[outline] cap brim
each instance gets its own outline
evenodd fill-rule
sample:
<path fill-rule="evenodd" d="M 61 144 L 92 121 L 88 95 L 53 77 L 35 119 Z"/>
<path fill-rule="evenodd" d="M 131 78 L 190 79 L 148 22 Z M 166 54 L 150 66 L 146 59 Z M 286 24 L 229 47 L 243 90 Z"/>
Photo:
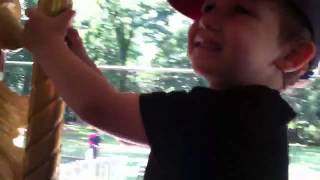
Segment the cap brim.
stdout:
<path fill-rule="evenodd" d="M 192 19 L 198 19 L 201 15 L 201 8 L 205 0 L 168 0 L 172 7 L 184 15 Z"/>

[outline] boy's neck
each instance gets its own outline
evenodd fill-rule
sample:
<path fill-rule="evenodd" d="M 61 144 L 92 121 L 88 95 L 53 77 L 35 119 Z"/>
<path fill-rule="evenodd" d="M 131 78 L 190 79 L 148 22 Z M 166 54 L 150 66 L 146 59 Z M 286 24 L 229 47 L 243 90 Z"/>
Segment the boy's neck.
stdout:
<path fill-rule="evenodd" d="M 267 83 L 232 83 L 220 82 L 220 83 L 216 81 L 209 81 L 209 87 L 210 89 L 219 90 L 223 90 L 237 87 L 244 86 L 256 86 L 254 85 L 264 86 L 274 90 L 281 91 L 283 89 L 283 85 L 279 85 L 283 83 L 279 82 Z"/>

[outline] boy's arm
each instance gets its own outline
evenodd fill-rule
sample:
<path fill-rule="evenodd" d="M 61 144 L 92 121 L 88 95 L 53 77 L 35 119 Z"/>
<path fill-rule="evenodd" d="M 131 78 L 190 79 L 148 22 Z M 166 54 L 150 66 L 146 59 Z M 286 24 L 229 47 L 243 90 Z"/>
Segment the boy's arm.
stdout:
<path fill-rule="evenodd" d="M 70 107 L 84 119 L 90 123 L 115 135 L 142 143 L 147 143 L 147 141 L 139 110 L 139 94 L 129 93 L 121 93 L 112 87 L 101 74 L 97 73 L 97 68 L 93 68 L 79 58 L 79 56 L 72 52 L 65 41 L 66 36 L 72 18 L 76 13 L 71 10 L 67 10 L 56 17 L 49 17 L 42 13 L 36 9 L 30 9 L 25 12 L 29 19 L 25 24 L 22 40 L 24 47 L 31 51 L 34 57 L 35 61 L 39 63 L 48 76 L 55 84 L 58 91 Z"/>
<path fill-rule="evenodd" d="M 135 141 L 142 143 L 147 143 L 146 137 L 140 114 L 139 105 L 139 94 L 133 93 L 121 93 L 111 86 L 111 84 L 103 77 L 79 59 L 68 47 L 65 43 L 57 41 L 56 42 L 52 41 L 52 43 L 47 45 L 48 47 L 34 54 L 35 58 L 40 64 L 49 77 L 52 79 L 61 95 L 71 108 L 76 112 L 84 119 L 91 124 L 120 137 Z"/>

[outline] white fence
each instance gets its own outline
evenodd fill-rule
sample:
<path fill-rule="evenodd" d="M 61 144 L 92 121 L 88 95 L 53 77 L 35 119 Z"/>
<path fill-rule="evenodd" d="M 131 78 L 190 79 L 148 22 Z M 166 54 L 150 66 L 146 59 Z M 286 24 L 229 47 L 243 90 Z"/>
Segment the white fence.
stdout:
<path fill-rule="evenodd" d="M 60 180 L 142 180 L 143 178 L 144 169 L 147 163 L 146 159 L 140 158 L 135 159 L 124 157 L 113 157 L 111 158 L 99 158 L 95 160 L 83 160 L 75 161 L 71 163 L 63 164 L 60 167 Z M 290 165 L 290 180 L 299 180 L 303 179 L 306 180 L 320 180 L 320 174 L 316 172 L 301 165 Z M 128 163 L 133 163 L 137 165 L 132 166 L 128 166 Z"/>
<path fill-rule="evenodd" d="M 120 180 L 125 180 L 130 179 L 130 180 L 134 179 L 135 180 L 142 179 L 142 175 L 143 169 L 147 163 L 146 159 L 140 158 L 129 158 L 125 156 L 114 156 L 116 157 L 98 158 L 94 160 L 80 160 L 65 164 L 60 164 L 60 180 Z"/>

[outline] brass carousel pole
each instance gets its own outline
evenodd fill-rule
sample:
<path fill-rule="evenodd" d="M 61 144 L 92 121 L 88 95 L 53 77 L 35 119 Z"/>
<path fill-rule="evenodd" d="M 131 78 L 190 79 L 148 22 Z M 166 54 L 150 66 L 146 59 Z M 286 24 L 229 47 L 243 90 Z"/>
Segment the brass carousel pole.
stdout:
<path fill-rule="evenodd" d="M 59 95 L 52 82 L 42 70 L 39 64 L 35 62 L 33 67 L 32 92 L 31 93 L 30 106 L 28 120 L 28 128 L 23 170 L 23 180 L 47 180 L 58 179 L 58 166 L 60 161 L 61 143 L 61 134 L 63 130 L 63 122 L 64 104 Z M 72 0 L 40 0 L 38 6 L 42 11 L 48 15 L 53 16 L 57 15 L 66 9 L 72 7 Z"/>

